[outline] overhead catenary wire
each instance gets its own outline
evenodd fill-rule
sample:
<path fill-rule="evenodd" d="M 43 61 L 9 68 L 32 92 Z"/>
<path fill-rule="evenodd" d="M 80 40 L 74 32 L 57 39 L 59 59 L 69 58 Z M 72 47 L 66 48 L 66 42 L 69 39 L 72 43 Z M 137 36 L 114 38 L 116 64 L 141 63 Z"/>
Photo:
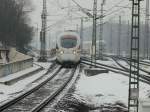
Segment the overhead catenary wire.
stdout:
<path fill-rule="evenodd" d="M 119 8 L 108 13 L 103 14 L 105 15 L 105 17 L 113 14 L 113 13 L 121 11 L 121 10 L 125 8 L 122 7 L 120 8 Z M 126 6 L 130 5 L 128 4 L 126 5 L 124 6 Z"/>
<path fill-rule="evenodd" d="M 122 9 L 124 9 L 124 7 L 122 7 L 120 8 L 115 10 L 110 12 L 111 13 L 107 13 L 110 11 L 108 11 L 105 13 L 105 17 L 107 17 L 113 14 L 118 12 Z M 80 4 L 78 4 L 75 0 L 71 0 L 79 7 L 80 10 L 79 11 L 82 9 L 83 11 L 83 8 L 85 12 L 86 11 L 87 14 L 87 11 L 85 9 L 80 6 Z M 123 2 L 123 0 L 120 1 L 112 7 L 109 9 L 110 10 L 114 8 Z M 126 6 L 130 5 L 128 4 L 126 5 L 124 6 Z M 90 16 L 92 16 L 91 14 Z M 88 14 L 89 14 L 89 13 L 88 12 Z M 118 15 L 118 14 L 117 13 L 117 15 Z M 82 15 L 81 14 L 81 16 L 82 16 Z"/>
<path fill-rule="evenodd" d="M 111 10 L 123 2 L 125 0 L 122 0 L 118 2 L 113 6 L 109 9 L 108 10 L 108 11 Z"/>

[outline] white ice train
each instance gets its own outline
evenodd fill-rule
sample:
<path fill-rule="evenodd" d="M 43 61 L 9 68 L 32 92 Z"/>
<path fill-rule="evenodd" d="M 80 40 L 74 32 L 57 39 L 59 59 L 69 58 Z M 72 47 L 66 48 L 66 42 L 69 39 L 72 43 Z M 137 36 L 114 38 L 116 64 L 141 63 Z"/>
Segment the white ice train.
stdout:
<path fill-rule="evenodd" d="M 80 36 L 74 31 L 68 31 L 70 30 L 66 31 L 60 34 L 57 38 L 57 42 L 56 49 L 57 49 L 56 56 L 57 62 L 61 63 L 59 64 L 68 65 L 72 65 L 72 64 L 74 65 L 78 63 L 79 63 L 80 59 Z"/>

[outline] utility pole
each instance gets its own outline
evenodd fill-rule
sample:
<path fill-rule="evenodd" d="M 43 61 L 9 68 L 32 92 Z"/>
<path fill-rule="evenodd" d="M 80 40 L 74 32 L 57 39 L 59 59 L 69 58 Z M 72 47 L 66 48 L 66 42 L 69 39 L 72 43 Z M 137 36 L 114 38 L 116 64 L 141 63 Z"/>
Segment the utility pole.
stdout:
<path fill-rule="evenodd" d="M 79 26 L 80 25 L 76 24 L 76 31 L 79 32 Z"/>
<path fill-rule="evenodd" d="M 83 18 L 81 18 L 81 22 L 80 31 L 81 45 L 81 52 L 83 49 Z"/>
<path fill-rule="evenodd" d="M 145 18 L 145 50 L 146 54 L 145 52 L 145 58 L 148 59 L 149 57 L 149 0 L 146 0 L 146 11 L 145 15 L 146 13 Z"/>
<path fill-rule="evenodd" d="M 46 56 L 46 50 L 45 52 L 46 48 L 46 33 L 47 19 L 47 13 L 46 0 L 43 0 L 43 9 L 41 17 L 42 21 L 42 28 L 40 34 L 40 39 L 41 45 L 40 56 L 39 61 L 43 62 L 47 61 Z"/>
<path fill-rule="evenodd" d="M 92 42 L 91 55 L 91 65 L 94 64 L 96 65 L 96 35 L 97 25 L 96 27 L 97 19 L 97 0 L 94 0 L 93 11 L 93 27 L 92 38 Z"/>
<path fill-rule="evenodd" d="M 126 43 L 127 41 L 126 46 L 127 44 L 126 53 L 128 57 L 129 54 L 130 49 L 129 51 L 130 48 L 130 24 L 128 19 L 127 30 L 127 32 Z"/>
<path fill-rule="evenodd" d="M 110 53 L 113 53 L 113 46 L 112 45 L 113 35 L 112 22 L 110 22 Z"/>
<path fill-rule="evenodd" d="M 120 51 L 121 47 L 120 49 L 121 37 L 121 33 L 122 29 L 121 31 L 122 24 L 121 21 L 121 16 L 119 16 L 119 20 L 118 33 L 118 45 L 117 49 L 118 47 L 117 51 L 117 55 L 120 56 Z"/>
<path fill-rule="evenodd" d="M 49 49 L 51 49 L 51 33 L 49 31 Z"/>
<path fill-rule="evenodd" d="M 38 48 L 38 44 L 39 40 L 38 42 L 39 35 L 38 30 L 39 32 L 38 27 L 38 23 L 36 23 L 36 41 L 35 39 L 36 45 L 37 50 Z"/>
<path fill-rule="evenodd" d="M 140 40 L 139 42 L 140 34 L 140 1 L 143 1 L 141 0 L 132 0 L 132 17 L 131 34 L 131 38 L 130 55 L 130 71 L 129 84 L 129 88 L 128 105 L 128 111 L 131 112 L 138 112 L 139 102 L 139 46 Z"/>
<path fill-rule="evenodd" d="M 144 33 L 145 29 L 143 28 L 145 25 L 143 21 L 141 21 L 142 30 L 141 28 L 140 33 L 141 31 L 140 35 L 141 33 L 141 41 L 142 39 L 141 46 L 142 44 L 141 49 L 142 52 L 143 50 L 142 54 L 142 57 L 145 58 L 146 56 L 145 52 L 146 54 L 145 49 L 146 47 L 145 42 L 146 44 L 145 39 L 145 31 Z"/>
<path fill-rule="evenodd" d="M 101 4 L 101 9 L 100 22 L 100 26 L 99 39 L 99 59 L 102 60 L 103 60 L 103 15 L 104 17 L 103 12 L 104 0 L 103 1 Z"/>
<path fill-rule="evenodd" d="M 102 60 L 103 60 L 103 50 L 104 52 L 103 47 L 104 47 L 103 44 L 104 44 L 103 41 L 103 16 L 104 18 L 103 10 L 105 2 L 105 0 L 103 0 L 101 4 L 101 8 L 100 21 L 100 28 L 99 41 L 99 59 Z"/>

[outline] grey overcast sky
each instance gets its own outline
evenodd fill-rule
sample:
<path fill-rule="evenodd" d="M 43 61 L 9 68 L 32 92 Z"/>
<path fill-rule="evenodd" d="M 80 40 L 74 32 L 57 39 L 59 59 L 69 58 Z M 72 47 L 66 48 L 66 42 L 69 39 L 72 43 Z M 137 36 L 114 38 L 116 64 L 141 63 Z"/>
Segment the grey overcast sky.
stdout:
<path fill-rule="evenodd" d="M 47 0 L 48 16 L 48 25 L 50 25 L 54 23 L 59 20 L 63 19 L 67 20 L 66 19 L 68 16 L 68 14 L 72 16 L 72 18 L 83 16 L 86 17 L 84 16 L 86 15 L 79 11 L 77 11 L 76 5 L 71 1 L 73 0 Z M 117 16 L 122 15 L 122 18 L 125 20 L 130 20 L 131 10 L 127 8 L 113 7 L 114 6 L 121 6 L 130 7 L 131 5 L 131 1 L 127 0 L 106 0 L 106 3 L 104 7 L 105 13 L 107 15 L 104 19 L 104 21 L 108 21 L 108 20 L 113 18 L 114 19 L 118 19 Z M 41 24 L 41 15 L 40 17 L 42 10 L 42 1 L 44 0 L 32 0 L 33 8 L 34 6 L 34 11 L 29 14 L 31 19 L 31 25 L 35 26 L 38 22 L 40 28 Z M 92 9 L 94 0 L 74 0 L 79 3 L 83 8 Z M 141 7 L 144 8 L 145 8 L 145 1 L 142 1 L 141 3 Z M 98 9 L 100 9 L 100 5 L 102 1 L 103 0 L 98 0 Z M 142 20 L 143 20 L 144 15 L 142 13 Z M 71 9 L 74 11 L 69 11 L 67 10 Z M 70 8 L 66 8 L 69 6 L 70 3 Z M 143 13 L 144 13 L 143 10 L 145 9 L 142 9 L 142 12 Z"/>
<path fill-rule="evenodd" d="M 58 31 L 61 31 L 68 27 L 75 28 L 80 27 L 80 20 L 78 19 L 74 19 L 72 18 L 77 18 L 82 16 L 86 17 L 87 16 L 80 11 L 79 12 L 77 6 L 71 1 L 73 0 L 47 0 L 47 4 L 48 20 L 47 24 L 48 26 L 52 25 L 51 29 L 49 29 L 48 36 L 52 35 L 53 36 L 55 37 Z M 106 0 L 106 4 L 104 6 L 105 13 L 106 17 L 104 19 L 105 22 L 113 21 L 114 22 L 118 22 L 119 15 L 121 15 L 124 22 L 126 22 L 129 20 L 131 20 L 131 10 L 128 8 L 126 7 L 131 7 L 132 2 L 128 0 Z M 42 5 L 42 1 L 44 0 L 30 0 L 32 3 L 34 10 L 30 13 L 28 14 L 31 20 L 31 21 L 30 25 L 36 28 L 37 28 L 38 25 L 38 33 L 35 34 L 39 34 L 39 33 L 41 26 L 41 19 Z M 92 11 L 93 5 L 93 1 L 95 0 L 74 0 L 78 3 L 84 8 L 91 9 Z M 141 9 L 141 21 L 144 21 L 145 15 L 144 16 L 145 10 L 145 8 L 146 0 L 145 0 L 141 2 L 142 11 Z M 89 21 L 84 23 L 84 27 L 91 25 L 92 25 L 92 21 Z M 98 0 L 98 10 L 100 9 L 100 5 L 102 1 L 103 0 Z M 34 41 L 39 41 L 39 35 L 36 35 Z M 127 8 L 115 7 L 113 6 L 123 6 Z M 67 7 L 70 6 L 69 8 Z M 59 25 L 58 23 L 59 20 Z M 54 41 L 53 39 L 52 41 Z"/>

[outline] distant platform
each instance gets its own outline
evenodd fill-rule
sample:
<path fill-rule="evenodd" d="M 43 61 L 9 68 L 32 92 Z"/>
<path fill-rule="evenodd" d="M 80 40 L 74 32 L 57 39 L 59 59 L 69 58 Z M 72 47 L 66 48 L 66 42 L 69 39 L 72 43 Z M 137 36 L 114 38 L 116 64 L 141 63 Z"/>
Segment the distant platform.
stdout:
<path fill-rule="evenodd" d="M 38 72 L 44 68 L 38 66 L 34 66 L 29 68 L 28 68 L 24 70 L 20 71 L 16 73 L 14 73 L 10 75 L 8 75 L 2 78 L 0 78 L 0 84 L 4 84 L 9 85 L 14 83 L 20 80 L 29 76 L 31 76 L 35 73 Z"/>
<path fill-rule="evenodd" d="M 9 62 L 5 63 L 4 63 L 2 59 L 0 59 L 0 77 L 3 77 L 8 75 L 11 74 L 18 72 L 27 68 L 29 68 L 33 66 L 33 58 L 29 56 L 24 54 L 17 51 L 16 50 L 15 48 L 11 48 L 10 50 L 9 48 L 9 53 L 8 58 L 9 56 Z"/>

